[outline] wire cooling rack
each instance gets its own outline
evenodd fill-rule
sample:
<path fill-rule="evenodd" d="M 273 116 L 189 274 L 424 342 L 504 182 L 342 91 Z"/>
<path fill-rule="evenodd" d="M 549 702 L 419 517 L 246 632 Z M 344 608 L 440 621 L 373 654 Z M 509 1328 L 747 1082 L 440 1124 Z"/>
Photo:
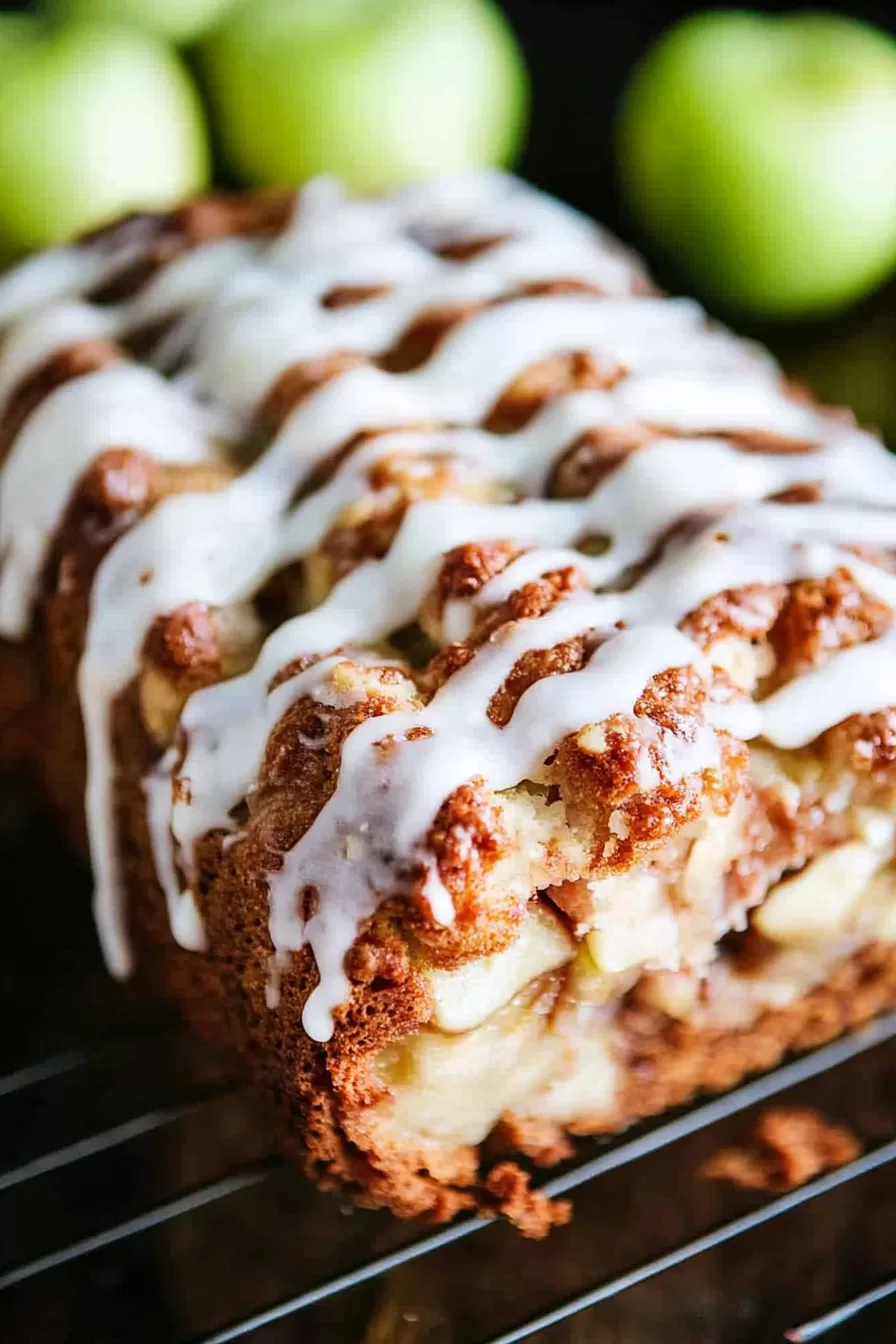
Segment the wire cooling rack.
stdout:
<path fill-rule="evenodd" d="M 358 1342 L 362 1344 L 511 1344 L 528 1339 L 585 1344 L 751 1344 L 767 1340 L 896 1341 L 896 1284 L 886 1281 L 896 1262 L 896 1101 L 893 1073 L 896 1014 L 747 1083 L 605 1144 L 583 1143 L 576 1160 L 540 1183 L 549 1196 L 573 1195 L 575 1221 L 537 1246 L 491 1220 L 468 1217 L 434 1230 L 400 1223 L 381 1213 L 353 1211 L 312 1190 L 279 1161 L 242 1094 L 184 1029 L 133 993 L 106 984 L 93 950 L 80 879 L 72 879 L 72 862 L 20 816 L 13 805 L 1 850 L 4 898 L 15 907 L 0 986 L 7 1056 L 19 1062 L 0 1078 L 0 1312 L 0 1339 L 27 1344 L 226 1344 L 229 1340 Z M 859 1130 L 866 1149 L 854 1162 L 776 1199 L 720 1190 L 695 1175 L 701 1160 L 748 1126 L 749 1111 L 778 1098 L 816 1103 Z M 53 1038 L 62 1048 L 38 1053 Z"/>

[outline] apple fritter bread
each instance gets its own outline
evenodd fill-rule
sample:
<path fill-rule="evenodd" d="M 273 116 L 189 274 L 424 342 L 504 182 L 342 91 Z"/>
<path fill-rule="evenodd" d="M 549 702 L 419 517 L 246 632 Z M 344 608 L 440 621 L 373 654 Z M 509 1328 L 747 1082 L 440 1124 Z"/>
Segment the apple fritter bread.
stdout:
<path fill-rule="evenodd" d="M 27 754 L 94 865 L 98 935 L 114 975 L 141 968 L 250 1076 L 276 1115 L 283 1144 L 315 1178 L 403 1214 L 447 1218 L 463 1207 L 501 1208 L 536 1235 L 553 1216 L 528 1190 L 521 1159 L 548 1164 L 569 1153 L 569 1135 L 608 1132 L 862 1022 L 896 998 L 896 576 L 896 464 L 874 437 L 786 381 L 767 353 L 708 320 L 697 304 L 660 295 L 637 260 L 590 221 L 507 176 L 480 173 L 361 201 L 324 179 L 293 195 L 210 196 L 163 216 L 140 215 L 26 262 L 0 281 L 0 607 L 3 737 L 8 754 Z"/>

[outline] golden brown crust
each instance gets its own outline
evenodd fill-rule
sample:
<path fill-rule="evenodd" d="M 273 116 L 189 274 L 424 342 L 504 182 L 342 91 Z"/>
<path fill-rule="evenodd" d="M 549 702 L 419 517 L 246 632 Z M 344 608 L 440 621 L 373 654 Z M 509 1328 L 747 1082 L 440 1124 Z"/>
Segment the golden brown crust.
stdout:
<path fill-rule="evenodd" d="M 690 743 L 699 729 L 707 690 L 693 669 L 676 668 L 658 675 L 639 699 L 632 715 L 615 715 L 604 721 L 596 744 L 587 732 L 565 738 L 558 748 L 557 761 L 570 816 L 587 815 L 592 821 L 595 870 L 599 873 L 630 870 L 698 817 L 708 805 L 717 814 L 727 813 L 745 786 L 750 755 L 745 745 L 725 732 L 719 735 L 719 755 L 717 764 L 672 777 L 664 753 L 651 732 L 645 735 L 645 721 L 673 735 L 683 743 Z M 644 785 L 645 758 L 650 761 L 656 786 Z"/>
<path fill-rule="evenodd" d="M 560 498 L 584 498 L 633 452 L 648 442 L 653 435 L 644 425 L 636 424 L 628 426 L 601 426 L 584 431 L 558 459 L 550 474 L 547 492 L 549 496 Z"/>
<path fill-rule="evenodd" d="M 507 387 L 484 419 L 484 427 L 493 433 L 508 434 L 523 428 L 547 403 L 561 396 L 577 391 L 610 389 L 623 377 L 624 371 L 620 366 L 603 362 L 591 352 L 581 351 L 552 355 L 531 366 Z"/>
<path fill-rule="evenodd" d="M 421 313 L 399 337 L 391 349 L 383 354 L 378 362 L 385 371 L 396 374 L 408 372 L 419 367 L 432 356 L 444 338 L 465 320 L 484 310 L 487 305 L 483 302 L 446 304 L 431 308 Z"/>
<path fill-rule="evenodd" d="M 277 432 L 291 412 L 296 409 L 305 398 L 328 382 L 360 364 L 367 362 L 363 355 L 352 351 L 340 351 L 312 360 L 301 361 L 288 367 L 276 380 L 267 393 L 258 411 L 258 424 L 264 434 L 271 436 Z"/>
<path fill-rule="evenodd" d="M 791 586 L 787 599 L 768 635 L 777 663 L 775 682 L 781 684 L 820 664 L 837 651 L 877 638 L 889 628 L 894 616 L 887 606 L 862 591 L 847 572 L 841 569 L 823 579 L 803 580 Z"/>
<path fill-rule="evenodd" d="M 627 1082 L 621 1110 L 629 1122 L 682 1103 L 699 1090 L 726 1091 L 747 1074 L 775 1067 L 789 1050 L 810 1050 L 849 1030 L 857 1028 L 896 1001 L 896 948 L 870 944 L 835 968 L 825 982 L 810 990 L 788 1007 L 765 1012 L 748 1029 L 732 1031 L 719 1028 L 703 1028 L 676 1021 L 632 1002 L 622 1011 L 621 1024 L 628 1060 Z"/>

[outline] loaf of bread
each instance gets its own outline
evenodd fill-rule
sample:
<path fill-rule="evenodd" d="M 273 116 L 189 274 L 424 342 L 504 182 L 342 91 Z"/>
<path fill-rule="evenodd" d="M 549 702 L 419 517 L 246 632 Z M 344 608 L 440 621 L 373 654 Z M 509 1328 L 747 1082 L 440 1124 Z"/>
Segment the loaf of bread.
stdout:
<path fill-rule="evenodd" d="M 461 1208 L 501 1209 L 536 1236 L 556 1214 L 528 1190 L 527 1167 L 567 1156 L 572 1135 L 608 1132 L 859 1024 L 896 999 L 896 461 L 846 413 L 817 405 L 759 348 L 709 321 L 697 304 L 660 295 L 637 260 L 593 223 L 508 176 L 478 173 L 364 201 L 321 179 L 298 193 L 206 197 L 165 216 L 141 215 L 30 260 L 0 279 L 0 723 L 7 755 L 26 756 L 94 867 L 96 927 L 112 974 L 145 973 L 240 1067 L 274 1115 L 284 1148 L 316 1179 L 403 1214 L 447 1218 Z"/>

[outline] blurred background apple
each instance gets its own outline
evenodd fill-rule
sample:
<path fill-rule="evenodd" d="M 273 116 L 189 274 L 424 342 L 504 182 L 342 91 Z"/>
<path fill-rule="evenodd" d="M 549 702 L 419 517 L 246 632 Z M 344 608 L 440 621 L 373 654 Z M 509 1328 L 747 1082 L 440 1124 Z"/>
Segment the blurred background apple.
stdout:
<path fill-rule="evenodd" d="M 324 171 L 334 172 L 360 191 L 371 191 L 445 171 L 511 162 L 520 148 L 527 102 L 526 69 L 507 23 L 487 0 L 243 0 L 211 35 L 201 54 L 214 118 L 227 161 L 247 180 L 263 184 L 293 183 Z"/>
<path fill-rule="evenodd" d="M 760 315 L 799 316 L 842 308 L 884 278 L 896 265 L 896 41 L 880 30 L 836 15 L 764 16 L 749 12 L 723 11 L 689 18 L 663 37 L 637 67 L 623 98 L 618 127 L 619 172 L 626 199 L 652 241 L 683 265 L 692 281 L 727 304 Z"/>
<path fill-rule="evenodd" d="M 233 4 L 233 0 L 50 0 L 50 10 L 60 21 L 81 20 L 110 22 L 142 28 L 176 43 L 186 43 L 194 41 L 210 28 Z"/>
<path fill-rule="evenodd" d="M 167 206 L 206 185 L 210 172 L 202 108 L 188 75 L 170 49 L 141 31 L 83 23 L 47 28 L 30 16 L 1 16 L 0 21 L 0 237 L 7 251 L 41 246 L 65 239 L 130 208 Z"/>

